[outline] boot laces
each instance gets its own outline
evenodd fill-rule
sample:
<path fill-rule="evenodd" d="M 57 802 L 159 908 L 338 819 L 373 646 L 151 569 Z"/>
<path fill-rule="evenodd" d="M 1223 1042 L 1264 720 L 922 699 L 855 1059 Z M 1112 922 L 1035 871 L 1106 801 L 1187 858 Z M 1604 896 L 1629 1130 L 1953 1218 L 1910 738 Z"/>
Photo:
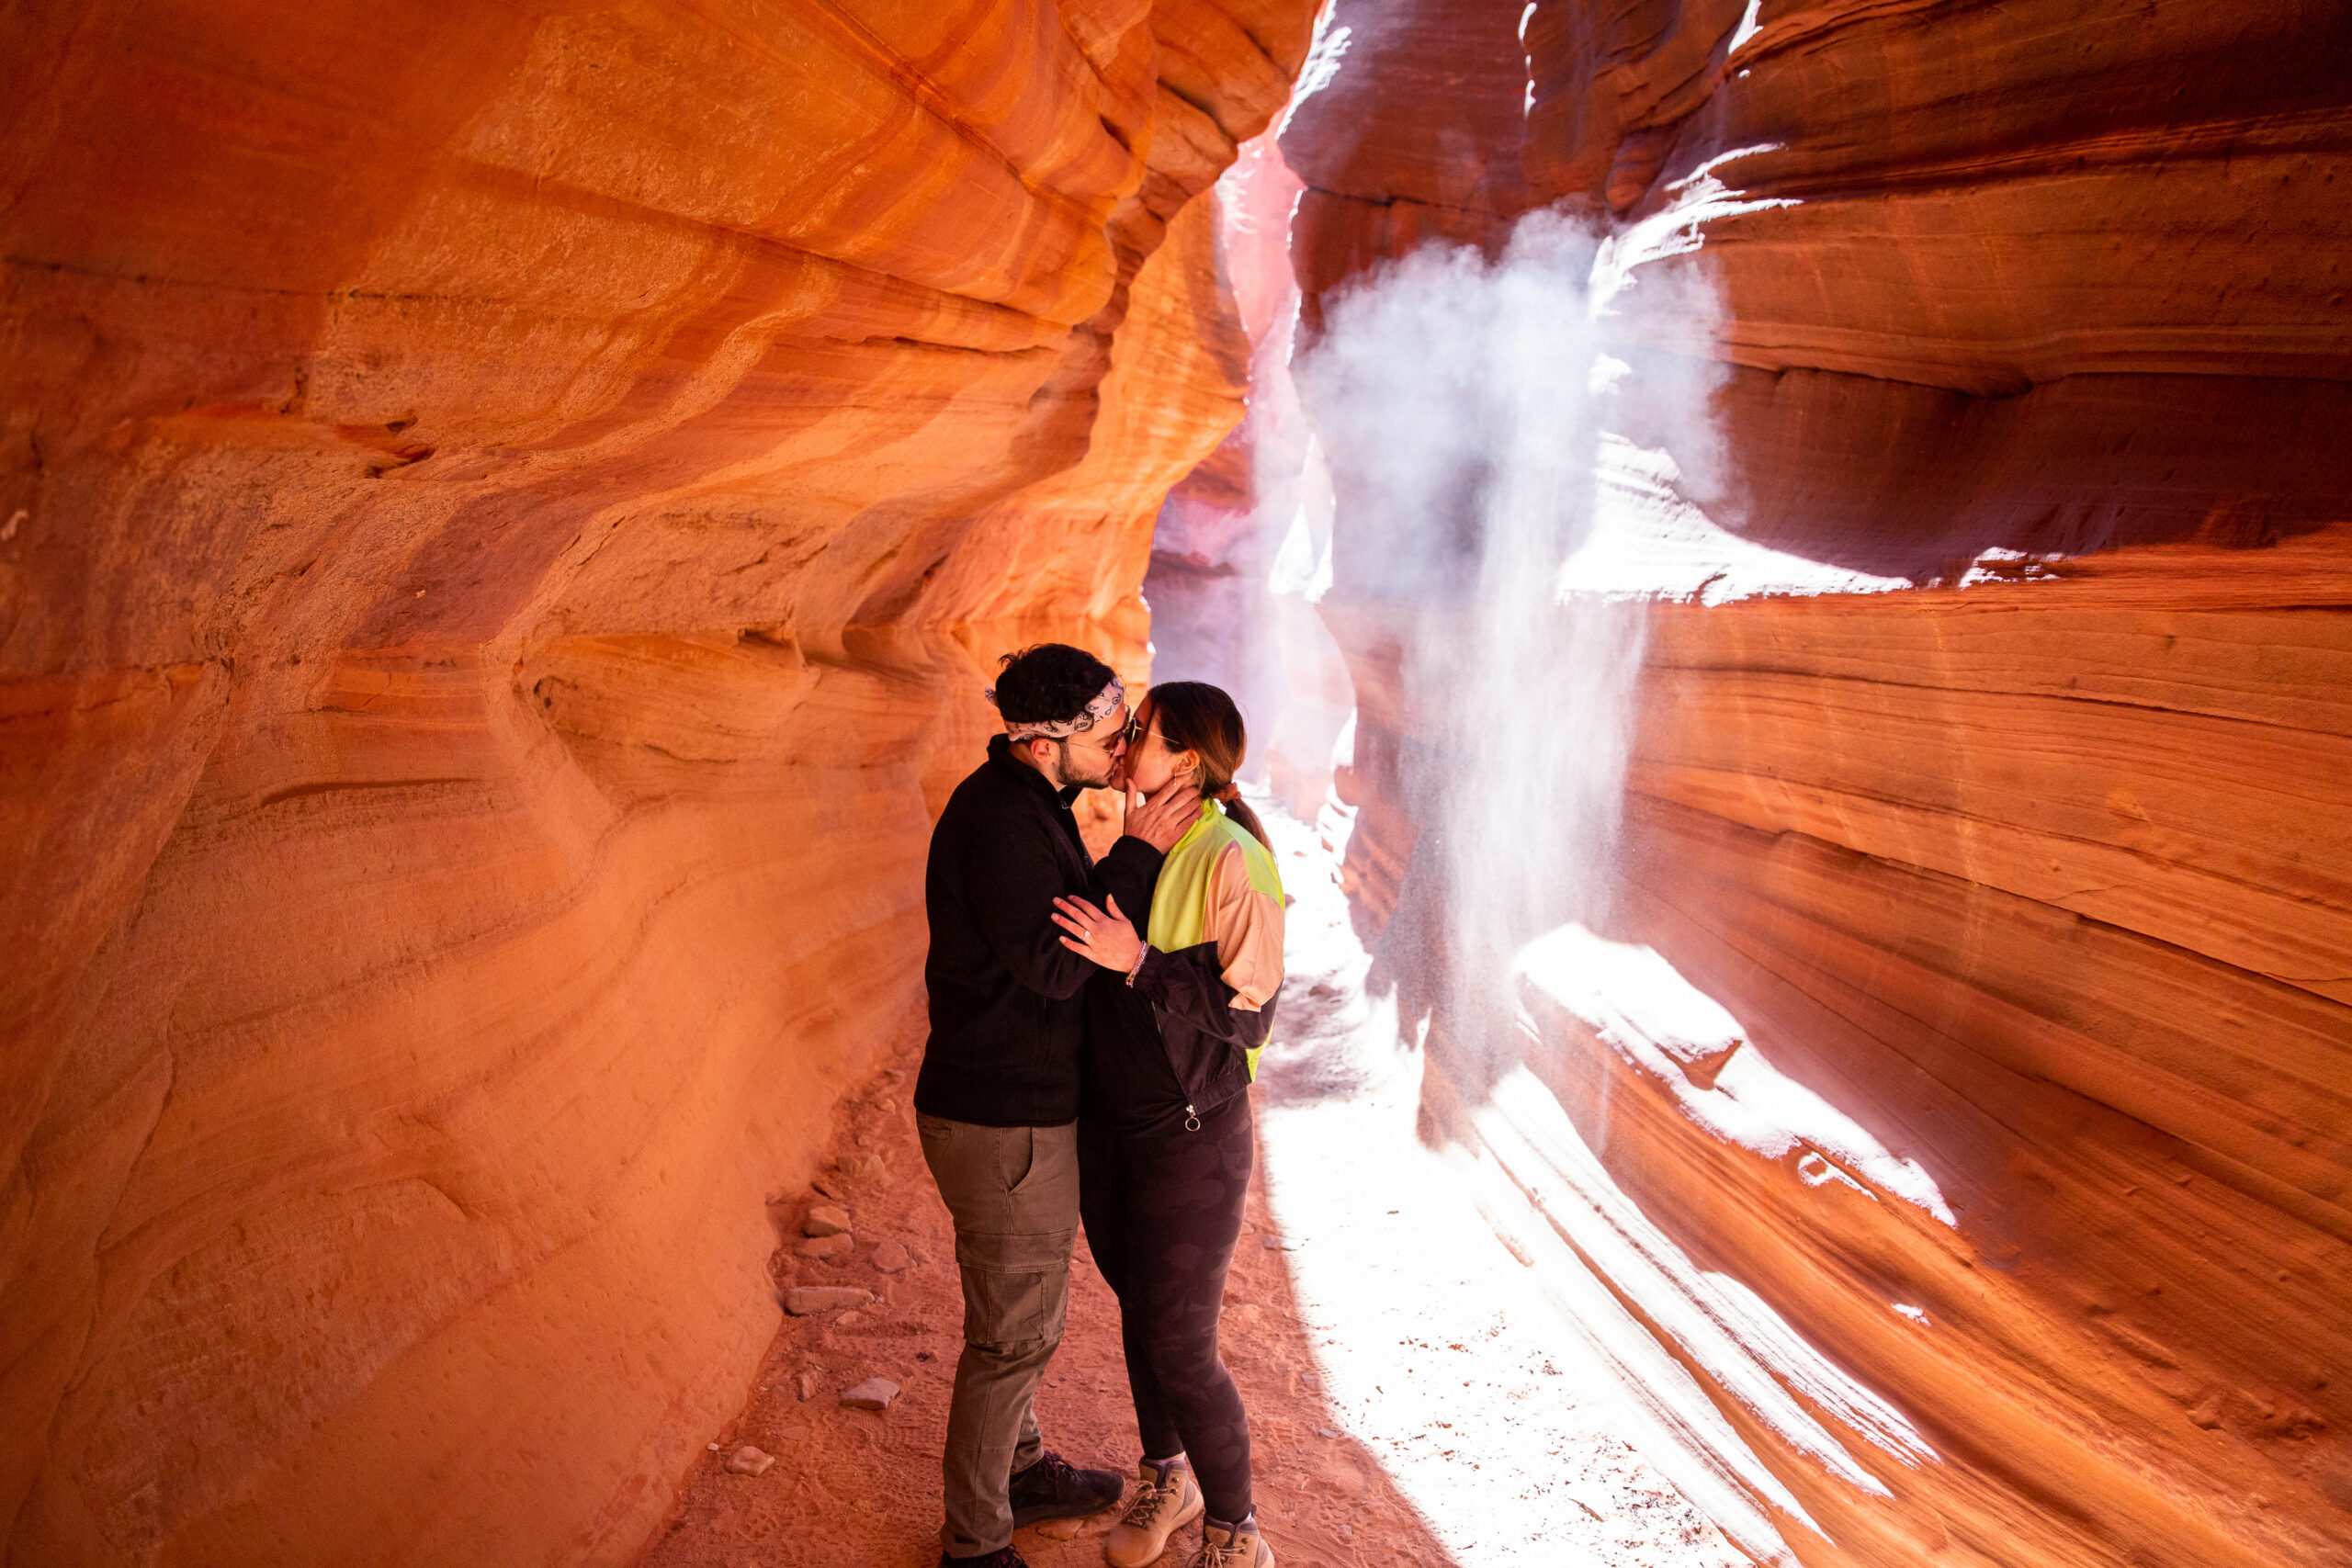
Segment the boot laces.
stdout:
<path fill-rule="evenodd" d="M 1237 1529 L 1232 1540 L 1222 1548 L 1204 1536 L 1201 1547 L 1189 1568 L 1250 1568 L 1255 1560 L 1254 1543 Z"/>
<path fill-rule="evenodd" d="M 1182 1490 L 1181 1472 L 1171 1467 L 1163 1481 L 1143 1490 L 1123 1517 L 1122 1523 L 1146 1529 L 1155 1528 L 1159 1514 L 1173 1506 Z"/>

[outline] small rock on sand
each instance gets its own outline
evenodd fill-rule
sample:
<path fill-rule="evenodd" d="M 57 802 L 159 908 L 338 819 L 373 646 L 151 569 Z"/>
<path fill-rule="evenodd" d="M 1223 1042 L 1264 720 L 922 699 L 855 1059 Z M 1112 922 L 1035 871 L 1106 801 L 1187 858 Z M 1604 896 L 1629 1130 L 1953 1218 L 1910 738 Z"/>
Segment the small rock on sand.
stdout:
<path fill-rule="evenodd" d="M 888 1174 L 888 1163 L 879 1152 L 865 1147 L 836 1161 L 834 1174 L 838 1179 L 853 1187 L 865 1187 L 879 1183 Z"/>
<path fill-rule="evenodd" d="M 814 1370 L 804 1370 L 796 1375 L 795 1385 L 798 1399 L 804 1402 L 813 1397 L 819 1385 L 819 1377 Z"/>
<path fill-rule="evenodd" d="M 842 1208 L 832 1204 L 817 1204 L 810 1209 L 802 1223 L 803 1235 L 809 1237 L 826 1237 L 847 1232 L 851 1227 L 850 1216 Z"/>
<path fill-rule="evenodd" d="M 1080 1517 L 1064 1517 L 1042 1521 L 1035 1527 L 1036 1534 L 1046 1539 L 1057 1540 L 1068 1540 L 1078 1535 L 1087 1520 Z"/>
<path fill-rule="evenodd" d="M 864 1305 L 874 1299 L 870 1292 L 855 1287 L 826 1286 L 797 1286 L 786 1291 L 784 1304 L 787 1313 L 797 1316 L 805 1316 L 842 1308 L 853 1308 Z"/>
<path fill-rule="evenodd" d="M 884 1273 L 896 1273 L 909 1267 L 912 1260 L 910 1255 L 903 1245 L 896 1242 L 888 1242 L 876 1248 L 871 1255 L 871 1262 L 877 1270 Z"/>
<path fill-rule="evenodd" d="M 853 1238 L 846 1231 L 812 1236 L 801 1241 L 796 1249 L 800 1256 L 824 1261 L 837 1261 L 849 1256 L 854 1246 Z"/>
<path fill-rule="evenodd" d="M 753 1446 L 745 1445 L 737 1449 L 726 1461 L 725 1468 L 731 1473 L 751 1476 L 763 1475 L 777 1462 L 775 1457 Z"/>
<path fill-rule="evenodd" d="M 853 1408 L 878 1411 L 886 1410 L 900 1392 L 899 1385 L 877 1375 L 842 1392 L 840 1401 L 842 1405 Z"/>

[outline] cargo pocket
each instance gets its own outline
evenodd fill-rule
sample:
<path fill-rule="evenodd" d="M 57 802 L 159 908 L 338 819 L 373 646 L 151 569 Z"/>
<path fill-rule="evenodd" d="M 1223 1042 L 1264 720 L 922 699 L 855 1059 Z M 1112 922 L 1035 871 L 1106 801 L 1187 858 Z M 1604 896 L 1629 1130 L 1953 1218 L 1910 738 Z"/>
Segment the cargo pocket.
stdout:
<path fill-rule="evenodd" d="M 964 1338 L 978 1347 L 1003 1348 L 1018 1345 L 1058 1341 L 1065 1328 L 1068 1297 L 1068 1265 L 1073 1233 L 958 1236 L 956 1247 L 965 1303 Z"/>
<path fill-rule="evenodd" d="M 995 1142 L 1000 1180 L 1006 1194 L 1017 1195 L 1038 1171 L 1038 1142 L 1035 1129 L 1007 1129 Z"/>

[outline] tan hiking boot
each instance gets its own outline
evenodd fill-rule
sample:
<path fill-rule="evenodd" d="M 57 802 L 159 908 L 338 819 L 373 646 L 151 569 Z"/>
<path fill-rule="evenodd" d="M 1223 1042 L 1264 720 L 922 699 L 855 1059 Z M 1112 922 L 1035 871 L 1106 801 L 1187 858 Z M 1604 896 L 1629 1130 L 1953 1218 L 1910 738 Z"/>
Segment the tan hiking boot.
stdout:
<path fill-rule="evenodd" d="M 1203 1544 L 1191 1568 L 1274 1568 L 1275 1558 L 1252 1521 L 1229 1529 L 1213 1525 L 1204 1527 Z"/>
<path fill-rule="evenodd" d="M 1105 1536 L 1104 1556 L 1111 1568 L 1141 1568 L 1157 1561 L 1165 1551 L 1170 1537 L 1182 1526 L 1203 1513 L 1204 1501 L 1189 1464 L 1172 1463 L 1161 1468 L 1147 1461 L 1139 1466 L 1142 1491 L 1120 1521 Z"/>

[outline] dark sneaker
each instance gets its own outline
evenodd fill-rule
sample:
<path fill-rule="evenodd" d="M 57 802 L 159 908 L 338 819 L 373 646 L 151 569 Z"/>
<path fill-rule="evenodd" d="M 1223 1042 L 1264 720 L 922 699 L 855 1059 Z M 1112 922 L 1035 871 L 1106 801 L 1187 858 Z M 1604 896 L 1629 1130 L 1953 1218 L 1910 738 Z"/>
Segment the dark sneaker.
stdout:
<path fill-rule="evenodd" d="M 975 1557 L 955 1557 L 943 1554 L 939 1568 L 1028 1568 L 1025 1562 L 1012 1546 L 1009 1545 L 993 1552 Z"/>
<path fill-rule="evenodd" d="M 1124 1479 L 1112 1472 L 1075 1469 L 1049 1450 L 1033 1465 L 1010 1476 L 1007 1497 L 1012 1510 L 1015 1529 L 1046 1519 L 1091 1515 L 1116 1505 L 1125 1490 Z"/>

